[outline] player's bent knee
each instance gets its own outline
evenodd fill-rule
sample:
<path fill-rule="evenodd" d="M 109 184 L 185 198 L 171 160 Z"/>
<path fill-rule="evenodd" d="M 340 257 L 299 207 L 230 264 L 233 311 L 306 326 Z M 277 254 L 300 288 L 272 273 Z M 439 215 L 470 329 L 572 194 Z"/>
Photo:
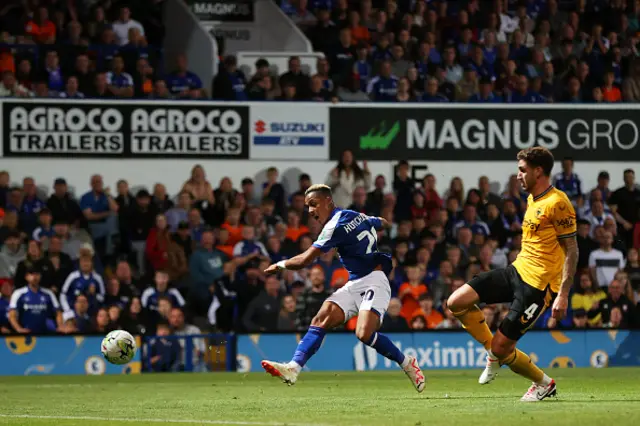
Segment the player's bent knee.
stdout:
<path fill-rule="evenodd" d="M 515 342 L 509 339 L 502 335 L 499 331 L 492 340 L 491 349 L 492 354 L 499 359 L 503 359 L 512 354 L 515 348 Z"/>
<path fill-rule="evenodd" d="M 469 308 L 473 306 L 477 303 L 478 298 L 477 294 L 473 288 L 467 284 L 456 290 L 453 294 L 451 294 L 447 300 L 447 307 L 453 312 L 458 312 Z"/>
<path fill-rule="evenodd" d="M 344 320 L 344 314 L 340 307 L 332 303 L 324 303 L 320 310 L 312 320 L 311 326 L 324 328 L 327 329 L 335 327 L 341 324 Z"/>
<path fill-rule="evenodd" d="M 355 333 L 357 338 L 362 342 L 368 345 L 370 342 L 372 336 L 375 331 L 371 327 L 365 326 L 357 326 L 356 329 Z"/>

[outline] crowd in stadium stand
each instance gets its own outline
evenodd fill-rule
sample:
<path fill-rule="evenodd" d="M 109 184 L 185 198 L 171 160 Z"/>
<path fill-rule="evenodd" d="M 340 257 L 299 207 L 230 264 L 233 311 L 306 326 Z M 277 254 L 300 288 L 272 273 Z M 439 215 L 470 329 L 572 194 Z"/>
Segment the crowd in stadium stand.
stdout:
<path fill-rule="evenodd" d="M 305 31 L 316 50 L 326 53 L 317 63 L 317 74 L 306 75 L 298 57 L 290 57 L 288 70 L 276 76 L 267 59 L 257 60 L 255 75 L 245 76 L 232 55 L 225 57 L 209 94 L 200 78 L 189 70 L 185 56 L 178 57 L 176 65 L 164 70 L 161 48 L 163 33 L 160 0 L 76 2 L 53 0 L 46 2 L 14 0 L 0 10 L 0 96 L 32 97 L 181 99 L 327 101 L 540 103 L 551 102 L 636 102 L 640 100 L 640 62 L 637 58 L 640 26 L 636 2 L 624 0 L 564 1 L 560 0 L 432 1 L 419 2 L 386 0 L 282 0 L 282 9 Z"/>
<path fill-rule="evenodd" d="M 49 198 L 38 192 L 39 183 L 30 177 L 15 185 L 6 172 L 0 172 L 0 328 L 3 333 L 102 333 L 120 327 L 135 333 L 198 333 L 202 330 L 269 331 L 295 331 L 305 329 L 327 296 L 346 283 L 349 277 L 332 250 L 307 269 L 268 277 L 262 272 L 270 264 L 308 249 L 322 228 L 304 209 L 304 191 L 313 183 L 306 173 L 299 176 L 299 188 L 287 194 L 275 168 L 269 169 L 264 183 L 245 178 L 240 183 L 208 174 L 220 183 L 215 188 L 202 167 L 196 165 L 177 196 L 171 198 L 161 183 L 131 194 L 129 182 L 118 180 L 115 191 L 107 190 L 100 175 L 90 177 L 91 190 L 76 197 L 69 193 L 64 177 L 55 180 Z M 347 151 L 335 168 L 328 170 L 326 183 L 333 188 L 335 203 L 363 213 L 385 217 L 394 226 L 378 232 L 379 249 L 393 253 L 394 269 L 390 277 L 393 298 L 382 327 L 387 331 L 460 328 L 444 304 L 449 294 L 479 272 L 506 265 L 515 259 L 521 247 L 521 223 L 527 200 L 514 176 L 505 178 L 503 194 L 493 193 L 488 178 L 480 176 L 477 182 L 464 182 L 454 176 L 446 193 L 436 191 L 436 177 L 430 174 L 418 183 L 409 176 L 409 164 L 400 161 L 392 183 L 383 176 L 374 176 Z M 554 176 L 554 185 L 567 193 L 576 207 L 580 258 L 568 316 L 558 323 L 546 312 L 535 325 L 539 328 L 623 328 L 639 326 L 640 298 L 640 193 L 633 170 L 624 170 L 625 187 L 608 188 L 609 174 L 604 170 L 595 182 L 583 182 L 573 171 L 573 159 L 564 159 L 561 172 Z M 493 327 L 507 314 L 509 305 L 483 306 L 488 323 Z M 354 329 L 354 319 L 345 324 L 345 329 Z"/>

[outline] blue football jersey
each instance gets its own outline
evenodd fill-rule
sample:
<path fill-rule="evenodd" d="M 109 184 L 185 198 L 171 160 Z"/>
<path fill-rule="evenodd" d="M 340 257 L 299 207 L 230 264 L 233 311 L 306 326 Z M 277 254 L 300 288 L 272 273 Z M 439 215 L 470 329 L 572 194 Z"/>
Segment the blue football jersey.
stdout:
<path fill-rule="evenodd" d="M 341 263 L 348 271 L 350 280 L 358 279 L 370 274 L 380 265 L 387 276 L 392 270 L 391 256 L 386 253 L 379 253 L 377 245 L 377 229 L 381 228 L 382 224 L 379 218 L 369 216 L 350 210 L 346 210 L 335 208 L 313 246 L 325 252 L 333 248 L 337 248 Z"/>

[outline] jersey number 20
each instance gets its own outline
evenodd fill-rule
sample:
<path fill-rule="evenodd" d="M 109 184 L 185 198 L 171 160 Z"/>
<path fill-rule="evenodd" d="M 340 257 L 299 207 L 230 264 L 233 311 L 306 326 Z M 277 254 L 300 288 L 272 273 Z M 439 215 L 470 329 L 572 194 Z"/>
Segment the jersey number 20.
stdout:
<path fill-rule="evenodd" d="M 366 254 L 370 254 L 372 252 L 373 246 L 377 239 L 377 233 L 374 226 L 373 228 L 372 226 L 371 231 L 367 231 L 367 230 L 361 232 L 357 235 L 357 239 L 360 241 L 364 239 L 365 238 L 367 238 L 369 242 L 367 247 Z"/>

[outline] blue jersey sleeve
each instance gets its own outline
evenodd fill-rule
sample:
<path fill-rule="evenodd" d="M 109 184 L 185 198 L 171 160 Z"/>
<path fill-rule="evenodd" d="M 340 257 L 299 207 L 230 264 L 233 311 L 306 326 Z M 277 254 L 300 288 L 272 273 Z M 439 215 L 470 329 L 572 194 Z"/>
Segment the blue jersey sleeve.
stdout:
<path fill-rule="evenodd" d="M 80 203 L 81 210 L 85 210 L 88 208 L 92 208 L 92 198 L 90 192 L 89 194 L 85 194 L 81 197 L 80 201 L 79 205 Z"/>
<path fill-rule="evenodd" d="M 381 221 L 379 217 L 371 216 L 369 216 L 369 221 L 372 226 L 377 230 L 381 229 L 383 226 Z"/>
<path fill-rule="evenodd" d="M 338 226 L 338 222 L 341 215 L 339 211 L 327 222 L 317 240 L 312 245 L 326 253 L 331 249 L 334 248 L 341 243 L 342 238 L 343 234 L 342 230 Z"/>

